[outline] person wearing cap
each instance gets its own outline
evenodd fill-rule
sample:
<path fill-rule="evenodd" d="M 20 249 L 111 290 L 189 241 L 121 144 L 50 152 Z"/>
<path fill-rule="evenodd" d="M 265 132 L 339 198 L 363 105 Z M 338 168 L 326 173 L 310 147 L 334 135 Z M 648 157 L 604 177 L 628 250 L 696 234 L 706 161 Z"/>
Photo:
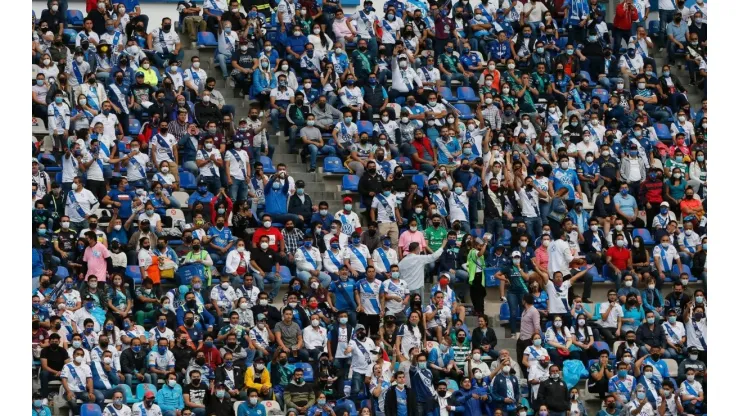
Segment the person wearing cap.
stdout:
<path fill-rule="evenodd" d="M 689 369 L 694 369 L 695 381 L 704 382 L 706 367 L 706 363 L 699 359 L 699 350 L 696 346 L 688 347 L 688 355 L 679 365 L 678 370 L 677 381 L 681 382 L 686 379 L 686 376 Z M 675 354 L 675 350 L 673 350 L 674 354 L 674 359 L 678 357 Z M 679 321 L 677 325 L 683 325 Z M 664 327 L 668 324 L 665 322 Z M 665 336 L 669 336 L 667 332 Z"/>
<path fill-rule="evenodd" d="M 256 356 L 253 365 L 247 368 L 245 374 L 245 387 L 250 389 L 249 394 L 252 398 L 252 391 L 256 392 L 258 396 L 264 399 L 272 399 L 273 393 L 270 372 L 265 365 L 266 358 L 261 356 Z M 264 324 L 264 320 L 260 321 Z"/>
<path fill-rule="evenodd" d="M 224 169 L 227 175 L 227 182 L 229 195 L 232 201 L 245 201 L 248 197 L 248 187 L 247 180 L 252 177 L 251 172 L 251 160 L 249 154 L 246 149 L 250 142 L 244 142 L 243 137 L 236 135 L 233 141 L 233 148 L 227 151 L 224 156 Z"/>

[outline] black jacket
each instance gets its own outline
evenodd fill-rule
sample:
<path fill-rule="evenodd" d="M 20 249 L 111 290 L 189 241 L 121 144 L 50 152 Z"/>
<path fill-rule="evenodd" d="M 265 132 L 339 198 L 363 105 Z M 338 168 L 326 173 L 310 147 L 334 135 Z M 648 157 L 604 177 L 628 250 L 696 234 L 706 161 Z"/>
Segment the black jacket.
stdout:
<path fill-rule="evenodd" d="M 195 104 L 194 110 L 197 124 L 204 130 L 208 122 L 213 121 L 220 125 L 222 117 L 221 112 L 217 106 L 211 102 L 207 105 L 202 102 Z"/>
<path fill-rule="evenodd" d="M 648 324 L 644 323 L 637 328 L 636 332 L 637 340 L 640 345 L 655 346 L 660 346 L 661 348 L 666 346 L 665 335 L 662 325 L 655 323 L 653 330 L 650 329 Z"/>
<path fill-rule="evenodd" d="M 133 374 L 135 369 L 142 373 L 146 372 L 148 362 L 147 357 L 149 350 L 142 346 L 142 350 L 136 355 L 130 347 L 122 352 L 120 357 L 121 371 L 124 374 Z"/>
<path fill-rule="evenodd" d="M 397 399 L 397 389 L 394 387 L 390 387 L 386 393 L 384 407 L 385 416 L 398 416 Z M 406 387 L 405 390 L 407 398 L 407 416 L 419 416 L 417 410 L 416 401 L 417 403 L 416 395 L 413 389 Z"/>
<path fill-rule="evenodd" d="M 302 202 L 298 195 L 294 194 L 289 198 L 288 205 L 288 211 L 289 213 L 302 216 L 303 218 L 304 227 L 310 226 L 309 222 L 311 217 L 313 213 L 312 206 L 312 201 L 309 195 L 304 194 L 304 201 Z"/>
<path fill-rule="evenodd" d="M 564 412 L 570 408 L 569 403 L 569 396 L 568 392 L 569 390 L 566 384 L 560 378 L 556 381 L 551 378 L 549 378 L 540 385 L 538 396 L 543 399 L 543 404 L 546 404 L 550 411 L 560 412 Z"/>
<path fill-rule="evenodd" d="M 371 175 L 366 171 L 360 179 L 358 188 L 361 195 L 363 201 L 365 205 L 369 208 L 373 197 L 369 195 L 372 192 L 378 194 L 382 192 L 383 183 L 385 182 L 379 174 Z"/>
<path fill-rule="evenodd" d="M 212 394 L 206 406 L 206 413 L 210 416 L 234 416 L 233 403 L 231 400 L 226 398 L 222 399 L 218 399 L 216 395 Z"/>
<path fill-rule="evenodd" d="M 257 305 L 252 307 L 252 312 L 255 320 L 257 319 L 257 315 L 261 313 L 265 315 L 267 320 L 267 324 L 270 328 L 274 328 L 277 322 L 281 321 L 282 317 L 278 309 L 271 305 L 263 306 Z"/>
<path fill-rule="evenodd" d="M 233 368 L 234 380 L 229 380 L 234 382 L 235 388 L 237 390 L 241 390 L 244 386 L 244 371 L 241 367 L 234 365 Z M 228 379 L 225 367 L 223 364 L 216 368 L 215 373 L 216 381 L 216 385 L 222 383 L 226 383 Z M 230 386 L 226 388 L 231 389 Z"/>
<path fill-rule="evenodd" d="M 490 345 L 492 350 L 497 344 L 497 338 L 493 329 L 487 328 L 486 334 L 484 336 L 482 329 L 480 327 L 473 329 L 472 336 L 472 342 L 473 348 L 480 348 L 481 345 Z"/>

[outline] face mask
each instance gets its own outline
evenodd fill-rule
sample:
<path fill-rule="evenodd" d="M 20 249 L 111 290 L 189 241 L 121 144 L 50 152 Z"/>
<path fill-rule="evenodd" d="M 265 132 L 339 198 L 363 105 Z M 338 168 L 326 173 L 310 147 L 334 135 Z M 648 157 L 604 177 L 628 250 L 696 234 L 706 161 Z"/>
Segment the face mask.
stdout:
<path fill-rule="evenodd" d="M 74 359 L 77 364 L 82 364 L 82 363 L 84 359 L 84 357 L 82 356 L 76 356 L 75 359 Z"/>
<path fill-rule="evenodd" d="M 340 317 L 339 320 L 340 324 L 344 325 L 347 324 L 348 320 L 348 318 L 346 317 Z"/>
<path fill-rule="evenodd" d="M 538 347 L 541 346 L 542 342 L 542 340 L 540 339 L 537 339 L 533 340 L 533 345 Z"/>
<path fill-rule="evenodd" d="M 270 245 L 266 242 L 262 242 L 261 244 L 260 242 L 260 246 L 262 250 L 266 250 L 269 246 Z"/>

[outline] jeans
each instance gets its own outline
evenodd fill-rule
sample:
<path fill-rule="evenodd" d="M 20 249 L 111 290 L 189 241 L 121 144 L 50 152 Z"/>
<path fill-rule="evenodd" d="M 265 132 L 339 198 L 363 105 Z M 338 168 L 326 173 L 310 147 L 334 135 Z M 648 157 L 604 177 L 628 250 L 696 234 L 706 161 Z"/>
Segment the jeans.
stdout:
<path fill-rule="evenodd" d="M 273 287 L 268 296 L 272 299 L 276 298 L 278 294 L 281 284 L 281 277 L 274 272 L 268 272 L 264 277 L 259 273 L 253 270 L 252 275 L 260 291 L 265 291 L 265 282 L 272 283 Z"/>
<path fill-rule="evenodd" d="M 331 277 L 327 273 L 323 272 L 319 272 L 318 278 L 320 283 L 323 288 L 328 288 L 331 282 Z M 307 271 L 299 271 L 296 273 L 296 277 L 303 281 L 307 285 L 309 280 L 311 276 L 311 273 Z"/>
<path fill-rule="evenodd" d="M 80 414 L 80 407 L 76 401 L 80 399 L 83 403 L 90 402 L 87 391 L 80 392 L 74 393 L 74 397 L 73 400 L 68 400 L 65 392 L 65 399 L 69 407 L 73 414 L 78 415 Z M 93 391 L 95 398 L 94 402 L 101 408 L 104 408 L 104 402 L 105 398 L 101 392 L 97 390 Z"/>
<path fill-rule="evenodd" d="M 527 227 L 527 232 L 531 239 L 535 239 L 542 234 L 542 219 L 539 217 L 524 217 L 524 221 Z"/>
<path fill-rule="evenodd" d="M 551 202 L 549 202 L 539 201 L 539 208 L 540 216 L 543 225 L 548 223 L 548 219 L 547 217 L 551 211 Z M 541 236 L 539 234 L 538 236 L 534 236 L 535 239 Z"/>
<path fill-rule="evenodd" d="M 130 374 L 124 374 L 125 382 L 128 386 L 133 386 L 133 384 L 132 384 L 134 380 L 138 380 L 139 379 L 133 376 L 135 375 L 128 373 Z M 152 384 L 152 379 L 151 374 L 147 373 L 142 373 L 144 378 L 143 382 L 141 383 Z"/>
<path fill-rule="evenodd" d="M 226 78 L 228 77 L 228 64 L 230 63 L 231 59 L 231 55 L 227 55 L 219 52 L 216 58 L 221 70 L 223 77 Z"/>
<path fill-rule="evenodd" d="M 275 149 L 274 145 L 268 145 L 267 150 L 267 152 L 262 151 L 266 148 L 262 147 L 253 147 L 251 148 L 253 153 L 253 159 L 251 160 L 258 161 L 259 161 L 260 156 L 266 154 L 268 158 L 272 159 Z"/>
<path fill-rule="evenodd" d="M 276 135 L 279 131 L 280 112 L 278 109 L 274 108 L 270 110 L 270 116 L 271 124 Z"/>
<path fill-rule="evenodd" d="M 675 43 L 669 41 L 668 46 L 668 50 L 669 64 L 673 65 L 675 62 L 676 55 L 679 48 Z M 682 48 L 679 49 L 687 50 L 686 49 L 686 42 L 682 40 Z"/>
<path fill-rule="evenodd" d="M 484 227 L 486 232 L 493 234 L 493 242 L 498 242 L 499 238 L 503 238 L 504 230 L 503 224 L 501 218 L 489 218 L 487 216 L 484 220 Z"/>
<path fill-rule="evenodd" d="M 667 36 L 666 32 L 667 26 L 672 21 L 675 10 L 659 10 L 659 15 L 660 23 L 659 25 L 660 29 L 659 36 L 661 42 L 661 46 L 663 49 L 666 45 L 667 40 Z"/>
<path fill-rule="evenodd" d="M 627 276 L 632 274 L 627 270 L 619 272 L 621 273 L 616 273 L 613 268 L 607 266 L 606 271 L 606 277 L 615 282 L 616 288 L 618 291 L 622 286 L 622 280 Z"/>
<path fill-rule="evenodd" d="M 232 178 L 232 183 L 229 187 L 229 195 L 232 201 L 243 201 L 247 200 L 248 186 L 246 181 Z"/>
<path fill-rule="evenodd" d="M 351 366 L 351 357 L 346 358 L 335 358 L 333 365 L 337 371 L 337 382 L 336 384 L 340 390 L 339 394 L 343 396 L 345 382 L 348 373 Z"/>
<path fill-rule="evenodd" d="M 622 30 L 617 28 L 613 28 L 613 35 L 614 39 L 613 48 L 614 51 L 618 51 L 621 49 L 622 41 L 623 40 L 628 43 L 631 35 L 630 30 Z"/>
<path fill-rule="evenodd" d="M 152 54 L 155 65 L 159 68 L 163 68 L 165 61 L 182 61 L 184 58 L 184 50 L 180 49 L 177 54 L 171 53 L 173 52 L 163 53 L 156 52 Z"/>
<path fill-rule="evenodd" d="M 441 74 L 441 78 L 446 84 L 447 89 L 452 87 L 451 82 L 451 81 L 455 80 L 461 82 L 465 87 L 469 86 L 469 83 L 466 77 L 461 73 L 453 73 L 449 74 Z"/>
<path fill-rule="evenodd" d="M 359 393 L 365 393 L 365 375 L 354 371 L 352 376 L 351 383 L 351 388 L 350 397 L 357 401 Z M 342 385 L 339 386 L 342 387 Z"/>
<path fill-rule="evenodd" d="M 201 175 L 199 179 L 201 179 L 205 181 L 207 185 L 208 191 L 216 195 L 218 194 L 221 188 L 221 184 L 220 177 L 216 175 L 212 176 L 205 176 Z"/>
<path fill-rule="evenodd" d="M 300 129 L 304 127 L 305 123 L 301 122 L 301 124 L 293 125 L 292 124 L 289 128 L 289 137 L 288 141 L 289 145 L 289 150 L 290 152 L 294 152 L 296 151 L 295 142 L 298 135 L 300 131 Z"/>
<path fill-rule="evenodd" d="M 480 192 L 475 192 L 469 199 L 469 204 L 468 208 L 469 216 L 469 227 L 475 227 L 479 224 L 478 219 L 478 212 L 479 198 Z M 425 173 L 432 173 L 430 171 Z"/>
<path fill-rule="evenodd" d="M 522 306 L 523 298 L 524 294 L 513 293 L 510 289 L 506 295 L 507 302 L 509 306 L 510 312 L 510 317 L 509 322 L 512 334 L 519 332 L 520 328 L 521 320 Z"/>
<path fill-rule="evenodd" d="M 310 160 L 310 169 L 315 169 L 316 165 L 317 157 L 319 153 L 326 156 L 333 156 L 336 154 L 336 150 L 333 146 L 325 145 L 319 149 L 316 145 L 312 144 L 308 144 L 308 148 Z"/>
<path fill-rule="evenodd" d="M 40 381 L 40 387 L 41 385 L 40 392 L 42 398 L 48 397 L 49 393 L 48 387 L 48 383 L 53 380 L 62 380 L 58 377 L 53 375 L 49 372 L 45 370 L 41 370 L 39 377 Z"/>

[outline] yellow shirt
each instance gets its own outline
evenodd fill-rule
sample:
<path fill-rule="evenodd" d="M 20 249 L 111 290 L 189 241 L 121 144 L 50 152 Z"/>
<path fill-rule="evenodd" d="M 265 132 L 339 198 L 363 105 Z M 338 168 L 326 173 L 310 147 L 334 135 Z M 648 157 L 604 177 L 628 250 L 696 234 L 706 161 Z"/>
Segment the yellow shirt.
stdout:
<path fill-rule="evenodd" d="M 158 85 L 159 81 L 157 74 L 151 67 L 147 70 L 142 67 L 138 68 L 140 69 L 137 69 L 136 73 L 143 73 L 144 75 L 144 83 L 151 85 L 152 87 L 156 87 Z"/>

